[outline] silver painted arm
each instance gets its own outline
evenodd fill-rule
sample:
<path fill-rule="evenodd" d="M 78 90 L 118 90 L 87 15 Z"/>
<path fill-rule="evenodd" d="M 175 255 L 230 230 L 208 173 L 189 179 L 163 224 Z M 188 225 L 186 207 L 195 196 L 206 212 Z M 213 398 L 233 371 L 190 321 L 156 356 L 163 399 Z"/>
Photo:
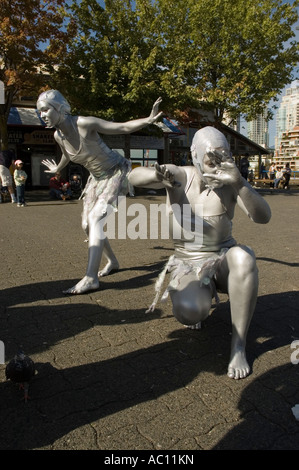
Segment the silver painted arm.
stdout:
<path fill-rule="evenodd" d="M 130 173 L 129 178 L 130 183 L 134 186 L 139 187 L 144 187 L 158 189 L 165 187 L 172 188 L 181 186 L 179 179 L 182 179 L 182 170 L 174 165 L 160 165 L 156 163 L 154 168 L 137 167 Z"/>
<path fill-rule="evenodd" d="M 159 120 L 163 113 L 158 111 L 162 99 L 158 98 L 154 104 L 152 108 L 151 114 L 147 117 L 133 120 L 125 122 L 118 122 L 106 121 L 102 119 L 93 117 L 88 117 L 84 119 L 85 126 L 96 131 L 107 135 L 120 134 L 128 134 L 141 129 L 148 125 L 153 124 Z"/>
<path fill-rule="evenodd" d="M 237 202 L 238 206 L 256 223 L 265 224 L 269 222 L 271 218 L 271 210 L 268 204 L 245 179 L 238 191 Z"/>

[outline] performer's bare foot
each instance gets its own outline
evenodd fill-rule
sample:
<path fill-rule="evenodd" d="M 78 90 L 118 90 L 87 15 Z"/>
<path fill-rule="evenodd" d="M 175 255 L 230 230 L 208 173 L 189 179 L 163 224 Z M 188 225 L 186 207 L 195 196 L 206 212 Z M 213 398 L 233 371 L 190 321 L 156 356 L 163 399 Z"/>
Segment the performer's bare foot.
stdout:
<path fill-rule="evenodd" d="M 99 288 L 99 283 L 98 279 L 95 279 L 88 276 L 86 276 L 74 286 L 62 292 L 65 294 L 81 294 L 90 291 L 95 290 Z"/>
<path fill-rule="evenodd" d="M 246 359 L 245 352 L 242 350 L 237 350 L 233 353 L 232 354 L 232 358 L 229 364 L 228 369 L 228 374 L 227 372 L 228 377 L 235 379 L 240 379 L 245 378 L 249 375 L 250 371 L 250 368 Z"/>
<path fill-rule="evenodd" d="M 119 268 L 119 264 L 117 260 L 112 261 L 110 260 L 103 269 L 98 272 L 98 276 L 101 277 L 109 275 L 110 273 L 118 270 Z"/>

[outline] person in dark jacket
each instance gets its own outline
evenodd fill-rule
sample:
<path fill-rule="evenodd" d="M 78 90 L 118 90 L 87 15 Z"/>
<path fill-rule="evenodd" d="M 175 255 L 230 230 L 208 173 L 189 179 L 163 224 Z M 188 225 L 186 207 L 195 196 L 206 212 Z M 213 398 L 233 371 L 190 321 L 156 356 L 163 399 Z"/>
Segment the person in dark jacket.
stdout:
<path fill-rule="evenodd" d="M 71 198 L 72 193 L 70 188 L 70 184 L 65 180 L 61 178 L 61 174 L 58 172 L 50 179 L 49 183 L 50 193 L 50 197 L 54 199 L 59 199 L 66 200 Z"/>

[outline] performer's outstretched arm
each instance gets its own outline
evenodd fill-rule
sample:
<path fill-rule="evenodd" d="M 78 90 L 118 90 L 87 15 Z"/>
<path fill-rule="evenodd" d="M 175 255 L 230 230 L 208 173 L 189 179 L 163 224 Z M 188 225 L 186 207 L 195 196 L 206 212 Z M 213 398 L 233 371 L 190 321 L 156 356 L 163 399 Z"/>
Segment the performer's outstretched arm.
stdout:
<path fill-rule="evenodd" d="M 163 114 L 163 111 L 159 112 L 159 106 L 162 100 L 161 98 L 158 98 L 153 105 L 150 115 L 148 117 L 136 119 L 125 122 L 119 122 L 107 121 L 99 118 L 93 117 L 85 117 L 82 126 L 84 126 L 90 131 L 102 133 L 107 135 L 120 134 L 128 134 L 139 130 L 151 124 L 155 124 Z"/>

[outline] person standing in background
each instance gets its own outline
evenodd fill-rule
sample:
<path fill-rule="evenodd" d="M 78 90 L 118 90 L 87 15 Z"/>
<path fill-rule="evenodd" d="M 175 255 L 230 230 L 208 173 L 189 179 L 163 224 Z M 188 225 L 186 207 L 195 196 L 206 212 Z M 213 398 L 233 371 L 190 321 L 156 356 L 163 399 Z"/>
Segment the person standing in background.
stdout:
<path fill-rule="evenodd" d="M 1 181 L 3 187 L 7 186 L 9 192 L 11 197 L 11 201 L 12 203 L 16 203 L 17 202 L 14 189 L 13 186 L 13 182 L 12 175 L 9 170 L 10 166 L 14 163 L 15 156 L 13 151 L 11 150 L 2 150 L 4 151 L 0 151 L 0 183 Z M 0 204 L 2 201 L 2 199 L 0 194 Z"/>
<path fill-rule="evenodd" d="M 270 187 L 274 187 L 274 183 L 273 182 L 275 178 L 276 168 L 275 164 L 274 163 L 273 161 L 270 165 L 269 170 L 269 179 L 271 180 Z"/>
<path fill-rule="evenodd" d="M 16 160 L 15 163 L 16 168 L 14 172 L 14 179 L 16 187 L 17 195 L 17 207 L 23 207 L 26 205 L 25 200 L 25 184 L 27 179 L 27 175 L 25 171 L 23 169 L 23 162 L 20 160 Z"/>
<path fill-rule="evenodd" d="M 243 178 L 246 180 L 248 179 L 249 172 L 249 168 L 250 164 L 248 160 L 249 156 L 247 153 L 241 160 L 240 163 L 240 172 Z"/>
<path fill-rule="evenodd" d="M 282 178 L 283 185 L 283 189 L 289 189 L 289 183 L 291 175 L 291 170 L 290 165 L 287 161 L 285 168 L 284 170 L 283 168 L 283 180 Z"/>

